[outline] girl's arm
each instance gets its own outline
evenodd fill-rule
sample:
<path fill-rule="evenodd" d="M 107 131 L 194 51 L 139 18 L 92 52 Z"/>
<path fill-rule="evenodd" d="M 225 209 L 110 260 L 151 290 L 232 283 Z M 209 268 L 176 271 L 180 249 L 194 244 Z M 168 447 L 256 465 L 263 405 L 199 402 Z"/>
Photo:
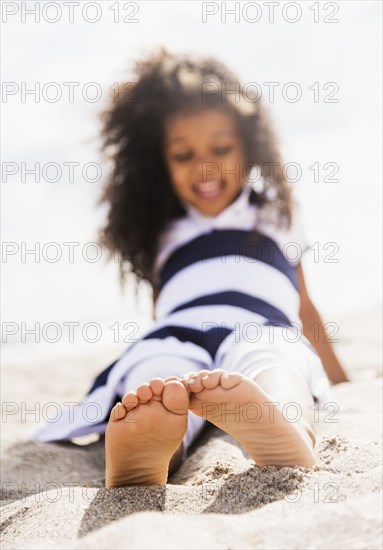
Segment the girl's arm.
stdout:
<path fill-rule="evenodd" d="M 312 302 L 308 294 L 304 278 L 302 267 L 300 263 L 297 268 L 298 281 L 300 292 L 301 305 L 300 306 L 300 317 L 302 321 L 304 335 L 311 343 L 316 350 L 321 360 L 328 377 L 330 381 L 334 384 L 342 382 L 349 381 L 348 377 L 337 358 L 327 335 L 318 311 Z"/>

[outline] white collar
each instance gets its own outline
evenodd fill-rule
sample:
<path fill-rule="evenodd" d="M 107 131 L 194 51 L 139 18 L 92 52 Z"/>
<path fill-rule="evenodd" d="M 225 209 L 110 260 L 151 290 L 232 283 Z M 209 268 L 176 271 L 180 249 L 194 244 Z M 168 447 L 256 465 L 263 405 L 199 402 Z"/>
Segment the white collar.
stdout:
<path fill-rule="evenodd" d="M 218 227 L 222 225 L 224 226 L 226 221 L 229 223 L 246 212 L 249 208 L 250 204 L 249 200 L 249 196 L 252 190 L 251 186 L 246 184 L 242 189 L 236 199 L 217 215 L 209 216 L 203 214 L 197 209 L 184 201 L 180 201 L 185 209 L 189 218 L 190 218 L 205 225 Z"/>
<path fill-rule="evenodd" d="M 255 227 L 258 217 L 258 209 L 255 204 L 250 203 L 249 196 L 252 189 L 250 185 L 245 185 L 241 192 L 235 200 L 216 216 L 208 216 L 204 215 L 195 208 L 184 202 L 179 199 L 186 211 L 187 215 L 172 221 L 169 226 L 160 239 L 159 248 L 159 253 L 155 262 L 155 273 L 158 273 L 171 253 L 178 247 L 183 245 L 195 238 L 212 230 L 238 229 L 247 230 L 251 230 Z"/>

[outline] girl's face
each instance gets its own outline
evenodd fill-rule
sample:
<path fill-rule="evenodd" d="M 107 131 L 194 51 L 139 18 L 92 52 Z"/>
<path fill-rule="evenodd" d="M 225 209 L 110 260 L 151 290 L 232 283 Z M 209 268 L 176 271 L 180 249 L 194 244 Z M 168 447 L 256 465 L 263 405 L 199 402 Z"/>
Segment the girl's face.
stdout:
<path fill-rule="evenodd" d="M 245 162 L 241 140 L 236 127 L 233 115 L 220 109 L 211 108 L 192 114 L 177 114 L 167 120 L 165 124 L 165 134 L 164 155 L 174 189 L 179 198 L 207 216 L 216 216 L 235 200 L 243 187 L 243 173 Z"/>

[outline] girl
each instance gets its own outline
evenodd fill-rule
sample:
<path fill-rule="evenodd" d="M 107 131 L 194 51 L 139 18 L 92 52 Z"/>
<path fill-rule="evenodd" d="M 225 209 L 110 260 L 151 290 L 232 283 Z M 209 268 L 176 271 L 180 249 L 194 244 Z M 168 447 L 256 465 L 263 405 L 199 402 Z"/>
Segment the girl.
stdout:
<path fill-rule="evenodd" d="M 106 487 L 116 487 L 137 484 L 164 484 L 186 455 L 186 451 L 208 420 L 235 438 L 259 465 L 311 467 L 315 463 L 314 404 L 322 408 L 332 398 L 327 374 L 333 383 L 348 380 L 326 338 L 322 322 L 307 292 L 299 257 L 308 247 L 301 228 L 299 210 L 283 172 L 274 135 L 258 98 L 239 86 L 236 76 L 215 60 L 176 56 L 163 50 L 136 63 L 134 88 L 127 83 L 104 115 L 104 148 L 114 147 L 115 168 L 102 197 L 109 205 L 109 214 L 102 236 L 103 245 L 120 252 L 122 278 L 130 269 L 138 281 L 148 281 L 153 288 L 155 320 L 151 328 L 118 359 L 97 377 L 84 402 L 55 423 L 42 426 L 35 436 L 42 441 L 63 440 L 91 433 L 106 434 Z M 320 328 L 317 342 L 310 327 L 317 322 Z"/>

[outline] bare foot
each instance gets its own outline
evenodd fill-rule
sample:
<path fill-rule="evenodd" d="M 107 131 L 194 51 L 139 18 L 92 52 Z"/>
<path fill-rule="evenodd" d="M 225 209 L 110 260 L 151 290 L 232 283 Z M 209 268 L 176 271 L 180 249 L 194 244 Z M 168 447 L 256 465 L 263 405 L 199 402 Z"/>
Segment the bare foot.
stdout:
<path fill-rule="evenodd" d="M 177 380 L 156 378 L 147 383 L 142 385 L 134 392 L 127 393 L 123 398 L 112 410 L 105 437 L 106 467 L 106 488 L 119 487 L 129 485 L 149 485 L 154 484 L 165 485 L 167 480 L 169 463 L 174 453 L 180 446 L 187 428 L 189 397 L 185 386 Z"/>
<path fill-rule="evenodd" d="M 302 422 L 292 423 L 285 419 L 280 408 L 270 404 L 274 399 L 263 391 L 257 383 L 239 373 L 228 373 L 219 369 L 212 371 L 202 371 L 189 375 L 186 381 L 191 392 L 189 409 L 194 413 L 206 419 L 235 438 L 249 453 L 256 463 L 261 467 L 268 465 L 277 466 L 293 466 L 298 465 L 308 467 L 315 465 L 315 456 L 313 452 L 313 442 Z"/>

